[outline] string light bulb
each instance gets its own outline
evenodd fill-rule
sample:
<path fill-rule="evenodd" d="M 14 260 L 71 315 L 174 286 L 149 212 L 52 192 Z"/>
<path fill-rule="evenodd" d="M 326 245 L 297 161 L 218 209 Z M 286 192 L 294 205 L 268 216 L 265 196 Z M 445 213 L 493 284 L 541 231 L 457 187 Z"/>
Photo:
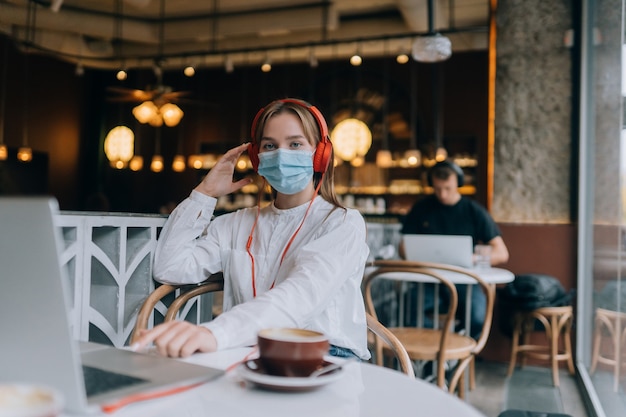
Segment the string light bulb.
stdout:
<path fill-rule="evenodd" d="M 357 53 L 350 58 L 350 64 L 354 66 L 360 66 L 362 63 L 362 57 Z"/>
<path fill-rule="evenodd" d="M 185 161 L 185 157 L 179 154 L 174 156 L 172 164 L 172 170 L 175 172 L 182 172 L 184 171 L 186 166 Z"/>
<path fill-rule="evenodd" d="M 163 157 L 160 155 L 154 155 L 151 162 L 150 168 L 153 172 L 157 172 L 157 173 L 162 171 L 164 167 Z"/>
<path fill-rule="evenodd" d="M 269 58 L 265 58 L 267 59 L 265 60 L 261 67 L 262 72 L 267 73 L 271 71 L 272 69 L 272 67 L 271 62 Z"/>
<path fill-rule="evenodd" d="M 184 75 L 188 77 L 193 77 L 195 74 L 195 68 L 191 65 L 189 65 L 185 67 L 183 71 Z"/>
<path fill-rule="evenodd" d="M 130 160 L 129 165 L 129 167 L 131 170 L 136 172 L 142 170 L 144 161 L 143 162 L 143 157 L 138 155 L 136 155 Z"/>
<path fill-rule="evenodd" d="M 24 162 L 28 162 L 32 161 L 32 156 L 33 158 L 32 152 L 32 148 L 25 146 L 18 148 L 17 158 L 19 161 Z"/>
<path fill-rule="evenodd" d="M 399 53 L 396 58 L 396 62 L 399 64 L 404 64 L 408 63 L 409 59 L 409 56 L 405 53 Z"/>

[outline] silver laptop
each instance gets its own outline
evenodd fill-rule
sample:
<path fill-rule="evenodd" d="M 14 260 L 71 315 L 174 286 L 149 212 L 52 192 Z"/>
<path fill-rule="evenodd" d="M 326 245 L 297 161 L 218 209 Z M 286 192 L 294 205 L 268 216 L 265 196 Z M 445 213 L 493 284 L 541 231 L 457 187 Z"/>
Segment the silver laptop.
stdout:
<path fill-rule="evenodd" d="M 91 343 L 78 343 L 71 336 L 65 275 L 59 259 L 61 244 L 60 232 L 54 225 L 53 214 L 59 210 L 55 199 L 42 197 L 0 197 L 0 335 L 0 381 L 41 383 L 58 389 L 65 396 L 66 411 L 81 413 L 100 410 L 104 405 L 110 405 L 132 394 L 158 392 L 208 381 L 223 374 L 222 370 L 187 363 L 151 354 L 142 354 L 110 346 Z"/>
<path fill-rule="evenodd" d="M 473 267 L 473 244 L 471 236 L 451 235 L 413 234 L 405 234 L 403 238 L 406 259 L 412 261 L 432 262 L 452 265 L 467 268 Z"/>

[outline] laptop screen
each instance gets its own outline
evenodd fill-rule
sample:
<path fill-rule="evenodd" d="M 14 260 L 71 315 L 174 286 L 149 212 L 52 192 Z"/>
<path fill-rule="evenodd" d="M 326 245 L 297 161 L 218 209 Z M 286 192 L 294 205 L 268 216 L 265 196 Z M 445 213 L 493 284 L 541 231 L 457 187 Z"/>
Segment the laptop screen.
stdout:
<path fill-rule="evenodd" d="M 472 236 L 452 235 L 412 234 L 403 235 L 403 240 L 406 259 L 410 261 L 430 262 L 453 265 L 468 268 L 472 267 L 473 263 L 472 255 L 473 253 L 472 240 Z"/>

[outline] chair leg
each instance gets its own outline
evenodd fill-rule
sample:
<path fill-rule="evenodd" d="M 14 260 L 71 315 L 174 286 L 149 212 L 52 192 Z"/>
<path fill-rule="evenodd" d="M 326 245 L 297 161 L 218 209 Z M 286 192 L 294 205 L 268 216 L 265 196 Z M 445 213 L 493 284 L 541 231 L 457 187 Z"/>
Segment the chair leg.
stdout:
<path fill-rule="evenodd" d="M 522 346 L 528 346 L 530 343 L 530 337 L 533 331 L 534 325 L 535 325 L 534 321 L 535 321 L 534 317 L 526 317 L 525 315 L 521 315 Z M 527 357 L 526 352 L 527 351 L 523 350 L 519 353 L 521 354 L 520 361 L 520 368 L 523 368 L 527 362 Z"/>
<path fill-rule="evenodd" d="M 573 356 L 571 338 L 571 328 L 569 324 L 565 331 L 564 338 L 564 344 L 565 350 L 567 357 L 567 364 L 570 375 L 575 375 L 575 369 L 573 361 Z"/>
<path fill-rule="evenodd" d="M 460 378 L 458 382 L 458 397 L 463 400 L 465 400 L 465 379 L 466 375 L 465 371 L 463 371 Z"/>
<path fill-rule="evenodd" d="M 471 391 L 475 389 L 475 357 L 473 356 L 469 365 L 469 390 Z"/>
<path fill-rule="evenodd" d="M 601 333 L 600 322 L 596 319 L 596 327 L 594 330 L 593 345 L 592 356 L 592 360 L 590 368 L 590 374 L 594 374 L 597 366 L 600 354 Z"/>
<path fill-rule="evenodd" d="M 517 358 L 521 325 L 519 318 L 519 315 L 516 315 L 514 322 L 514 326 L 512 339 L 511 356 L 508 370 L 507 371 L 507 376 L 511 376 L 515 368 Z"/>
<path fill-rule="evenodd" d="M 559 331 L 556 317 L 552 317 L 550 323 L 550 329 L 546 328 L 546 335 L 550 343 L 550 358 L 552 373 L 553 385 L 558 388 L 560 384 L 559 377 L 558 354 L 559 336 L 561 332 Z"/>

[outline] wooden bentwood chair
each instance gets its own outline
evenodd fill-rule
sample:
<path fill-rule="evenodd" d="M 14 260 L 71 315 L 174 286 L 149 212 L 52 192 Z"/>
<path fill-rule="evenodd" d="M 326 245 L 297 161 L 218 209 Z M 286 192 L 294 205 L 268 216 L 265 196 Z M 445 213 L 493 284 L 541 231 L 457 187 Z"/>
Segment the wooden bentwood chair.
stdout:
<path fill-rule="evenodd" d="M 495 289 L 469 270 L 446 265 L 422 262 L 398 261 L 375 261 L 368 265 L 374 269 L 366 275 L 362 284 L 368 313 L 376 317 L 376 313 L 372 295 L 372 284 L 375 279 L 387 279 L 397 281 L 425 282 L 425 277 L 446 287 L 449 294 L 449 307 L 442 315 L 443 324 L 439 328 L 411 327 L 389 327 L 389 331 L 396 335 L 413 361 L 436 361 L 436 384 L 442 388 L 446 388 L 445 361 L 458 361 L 447 384 L 450 393 L 458 392 L 459 397 L 465 398 L 465 370 L 470 368 L 470 382 L 474 379 L 473 370 L 474 358 L 485 346 L 491 326 L 495 293 Z M 486 315 L 482 330 L 478 339 L 471 338 L 468 328 L 465 334 L 454 333 L 454 321 L 458 303 L 458 298 L 455 286 L 442 275 L 451 272 L 460 274 L 474 282 L 486 296 Z M 390 353 L 387 348 L 383 347 L 376 352 L 376 360 L 380 365 L 384 356 Z"/>
<path fill-rule="evenodd" d="M 520 366 L 525 366 L 526 357 L 531 357 L 549 361 L 551 366 L 553 383 L 555 387 L 559 387 L 559 362 L 565 361 L 571 375 L 575 374 L 571 342 L 571 330 L 573 322 L 573 306 L 542 307 L 526 312 L 517 312 L 515 316 L 512 343 L 510 363 L 506 374 L 510 377 L 515 369 L 518 356 L 520 357 Z M 536 320 L 543 327 L 548 345 L 531 342 L 530 335 L 534 332 Z M 563 348 L 559 347 L 561 337 Z"/>
<path fill-rule="evenodd" d="M 626 313 L 611 310 L 603 308 L 596 308 L 594 324 L 594 329 L 592 359 L 590 370 L 590 374 L 594 374 L 596 370 L 598 363 L 606 365 L 613 370 L 613 388 L 614 392 L 618 392 L 619 388 L 620 376 L 626 371 Z"/>
<path fill-rule="evenodd" d="M 164 322 L 170 321 L 177 318 L 182 308 L 190 301 L 203 294 L 217 292 L 223 290 L 223 278 L 220 274 L 216 274 L 200 284 L 194 285 L 183 285 L 179 286 L 164 284 L 156 288 L 144 301 L 140 308 L 131 338 L 131 345 L 136 340 L 139 330 L 148 328 L 149 324 L 150 318 L 158 303 L 166 296 L 177 290 L 180 291 L 179 295 L 174 299 L 168 308 L 164 318 Z M 407 352 L 396 336 L 392 333 L 373 316 L 366 314 L 368 331 L 372 333 L 375 338 L 377 346 L 382 341 L 390 352 L 392 352 L 398 361 L 401 370 L 408 376 L 414 379 L 415 375 L 411 360 Z"/>

